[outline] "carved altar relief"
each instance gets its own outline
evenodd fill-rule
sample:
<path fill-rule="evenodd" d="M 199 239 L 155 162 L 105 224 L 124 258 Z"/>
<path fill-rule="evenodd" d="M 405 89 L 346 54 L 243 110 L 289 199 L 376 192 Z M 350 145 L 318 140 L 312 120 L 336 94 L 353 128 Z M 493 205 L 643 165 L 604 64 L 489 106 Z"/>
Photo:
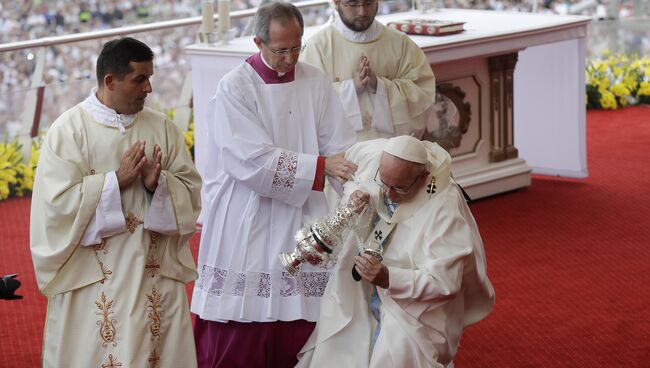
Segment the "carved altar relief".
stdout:
<path fill-rule="evenodd" d="M 514 144 L 514 113 L 513 109 L 514 85 L 513 81 L 515 68 L 518 58 L 518 53 L 512 53 L 487 58 L 490 77 L 490 139 L 491 143 L 490 156 L 490 162 L 498 162 L 518 157 L 518 152 Z"/>
<path fill-rule="evenodd" d="M 476 152 L 477 147 L 481 139 L 481 86 L 476 76 L 466 76 L 438 82 L 436 86 L 436 95 L 432 115 L 427 124 L 424 139 L 437 143 L 455 157 Z"/>

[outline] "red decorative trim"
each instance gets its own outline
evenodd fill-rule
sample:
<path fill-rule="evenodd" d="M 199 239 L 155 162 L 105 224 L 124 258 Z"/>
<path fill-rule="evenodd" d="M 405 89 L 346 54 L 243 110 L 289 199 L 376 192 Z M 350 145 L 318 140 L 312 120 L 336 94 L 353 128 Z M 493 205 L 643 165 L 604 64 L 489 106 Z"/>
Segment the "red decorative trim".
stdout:
<path fill-rule="evenodd" d="M 323 192 L 325 183 L 325 156 L 318 156 L 317 163 L 316 171 L 313 185 L 311 190 Z"/>

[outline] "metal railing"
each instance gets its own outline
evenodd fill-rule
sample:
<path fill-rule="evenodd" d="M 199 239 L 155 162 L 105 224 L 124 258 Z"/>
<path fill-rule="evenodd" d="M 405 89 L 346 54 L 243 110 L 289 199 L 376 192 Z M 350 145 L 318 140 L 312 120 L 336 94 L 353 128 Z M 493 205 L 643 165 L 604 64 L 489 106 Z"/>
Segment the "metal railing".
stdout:
<path fill-rule="evenodd" d="M 46 37 L 34 40 L 21 41 L 3 44 L 0 44 L 0 52 L 16 51 L 25 49 L 45 47 L 90 40 L 134 34 L 194 25 L 199 25 L 202 20 L 202 16 L 198 16 L 177 20 L 165 21 L 134 26 L 130 26 L 113 29 L 74 34 L 51 37 Z M 292 3 L 300 9 L 317 6 L 327 5 L 331 4 L 331 0 L 311 0 Z M 242 10 L 230 12 L 231 19 L 239 19 L 249 17 L 255 14 L 257 8 Z M 215 22 L 220 17 L 216 13 L 214 16 Z"/>
<path fill-rule="evenodd" d="M 30 86 L 26 93 L 22 110 L 21 125 L 17 138 L 22 146 L 23 159 L 28 162 L 31 151 L 31 138 L 38 134 L 44 95 L 45 84 L 43 78 L 45 68 L 46 52 L 47 48 L 58 46 L 65 44 L 115 37 L 158 31 L 190 26 L 200 25 L 202 21 L 201 15 L 182 19 L 165 21 L 126 27 L 50 37 L 0 44 L 0 53 L 21 51 L 31 49 L 36 49 L 34 61 L 35 66 L 30 79 Z M 189 72 L 184 78 L 177 106 L 189 111 L 191 99 L 190 77 Z M 300 9 L 319 6 L 330 5 L 332 1 L 326 0 L 310 0 L 293 3 Z M 249 9 L 230 12 L 230 18 L 234 20 L 253 16 L 258 8 Z M 181 127 L 186 128 L 189 120 L 189 113 L 177 114 L 176 122 Z M 220 15 L 214 14 L 214 20 L 218 21 Z M 178 121 L 183 119 L 188 121 Z"/>

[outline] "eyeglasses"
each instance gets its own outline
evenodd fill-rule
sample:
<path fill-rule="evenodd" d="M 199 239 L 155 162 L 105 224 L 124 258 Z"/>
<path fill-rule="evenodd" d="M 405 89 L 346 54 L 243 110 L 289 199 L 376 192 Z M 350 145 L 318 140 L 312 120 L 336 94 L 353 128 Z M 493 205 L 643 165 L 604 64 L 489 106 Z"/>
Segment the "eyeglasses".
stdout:
<path fill-rule="evenodd" d="M 306 46 L 306 44 L 304 44 L 300 46 L 286 49 L 276 49 L 270 48 L 264 41 L 263 43 L 270 51 L 276 55 L 285 57 L 290 54 L 299 54 L 303 52 Z"/>
<path fill-rule="evenodd" d="M 374 6 L 379 2 L 375 1 L 370 1 L 360 2 L 356 1 L 352 0 L 354 1 L 345 2 L 341 1 L 341 4 L 346 7 L 353 8 L 370 8 Z"/>
<path fill-rule="evenodd" d="M 407 188 L 406 189 L 390 186 L 382 182 L 380 178 L 378 178 L 378 170 L 380 169 L 377 169 L 374 179 L 375 183 L 386 192 L 389 190 L 393 190 L 395 192 L 400 195 L 404 195 L 408 193 L 412 188 L 418 180 L 420 177 L 420 175 L 417 176 L 411 185 Z"/>

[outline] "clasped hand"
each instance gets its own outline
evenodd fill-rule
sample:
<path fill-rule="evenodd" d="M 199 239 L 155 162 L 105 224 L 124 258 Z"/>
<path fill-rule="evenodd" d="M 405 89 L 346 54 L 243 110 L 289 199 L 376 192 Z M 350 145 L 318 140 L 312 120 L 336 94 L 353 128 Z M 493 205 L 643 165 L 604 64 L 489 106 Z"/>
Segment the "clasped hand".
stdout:
<path fill-rule="evenodd" d="M 361 93 L 366 90 L 368 90 L 373 93 L 376 93 L 377 87 L 377 78 L 375 74 L 370 67 L 368 58 L 364 54 L 360 59 L 359 63 L 353 75 L 353 80 L 355 88 L 357 93 Z"/>
<path fill-rule="evenodd" d="M 153 151 L 152 159 L 148 160 L 145 155 L 145 141 L 138 141 L 128 148 L 124 154 L 119 168 L 116 173 L 120 190 L 127 188 L 132 185 L 139 176 L 142 178 L 143 183 L 147 189 L 153 193 L 156 189 L 158 184 L 158 180 L 161 172 L 161 165 L 162 153 L 159 145 L 155 143 Z"/>

